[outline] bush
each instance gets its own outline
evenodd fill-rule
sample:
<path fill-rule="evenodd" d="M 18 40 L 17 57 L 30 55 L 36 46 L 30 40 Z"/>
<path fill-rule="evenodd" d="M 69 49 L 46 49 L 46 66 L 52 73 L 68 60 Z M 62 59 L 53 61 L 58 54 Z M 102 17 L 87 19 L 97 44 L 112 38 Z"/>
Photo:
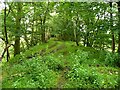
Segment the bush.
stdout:
<path fill-rule="evenodd" d="M 107 53 L 105 57 L 105 64 L 107 65 L 114 66 L 118 66 L 119 63 L 120 65 L 120 60 L 118 60 L 118 54 L 116 53 L 112 54 L 114 53 Z"/>
<path fill-rule="evenodd" d="M 60 60 L 54 56 L 52 55 L 48 55 L 44 57 L 43 56 L 42 60 L 48 67 L 49 69 L 57 71 L 60 70 L 62 70 L 64 66 L 64 63 Z"/>
<path fill-rule="evenodd" d="M 88 62 L 89 56 L 88 57 L 88 52 L 82 51 L 83 50 L 79 50 L 75 53 L 72 53 L 70 52 L 68 57 L 67 58 L 68 62 L 69 60 L 70 66 L 71 67 L 75 65 L 83 64 L 87 62 Z"/>

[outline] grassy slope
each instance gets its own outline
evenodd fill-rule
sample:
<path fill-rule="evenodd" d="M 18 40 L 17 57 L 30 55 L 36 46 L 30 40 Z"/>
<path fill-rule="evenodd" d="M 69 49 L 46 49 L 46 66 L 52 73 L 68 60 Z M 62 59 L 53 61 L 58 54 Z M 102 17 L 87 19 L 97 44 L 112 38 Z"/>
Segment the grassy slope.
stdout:
<path fill-rule="evenodd" d="M 97 73 L 99 77 L 99 87 L 101 84 L 101 87 L 107 87 L 107 85 L 103 83 L 109 82 L 107 83 L 111 82 L 113 86 L 110 87 L 115 87 L 117 84 L 118 68 L 112 67 L 108 65 L 106 68 L 104 61 L 106 52 L 104 51 L 99 51 L 89 47 L 77 46 L 75 46 L 75 43 L 71 42 L 54 41 L 52 40 L 48 42 L 48 43 L 36 46 L 35 46 L 24 52 L 14 58 L 12 58 L 10 62 L 3 65 L 3 87 L 48 87 L 56 87 L 60 88 L 65 87 L 79 87 L 79 86 L 84 88 L 85 87 L 92 87 L 94 86 L 89 86 L 89 84 L 80 86 L 81 85 L 77 85 L 78 81 L 80 84 L 80 80 L 76 81 L 76 80 L 71 81 L 72 76 L 69 79 L 68 75 L 73 75 L 70 73 L 75 70 L 74 69 L 74 68 L 78 69 L 78 72 L 81 72 L 81 68 L 88 71 L 87 73 L 91 73 L 95 71 L 95 73 Z M 80 59 L 78 58 L 83 58 L 84 61 L 80 64 L 79 68 L 73 66 L 77 64 L 76 63 L 75 58 Z M 77 54 L 84 54 L 80 56 L 82 57 L 78 57 Z M 87 54 L 88 54 L 88 58 L 83 56 Z M 58 70 L 54 70 L 54 68 L 57 68 L 59 69 Z M 40 78 L 44 78 L 42 82 Z M 79 52 L 76 51 L 81 50 L 81 52 Z M 58 68 L 58 67 L 59 64 L 61 67 Z M 79 73 L 77 74 L 81 75 L 83 74 Z M 44 69 L 43 70 L 43 71 L 40 70 Z M 83 52 L 85 53 L 80 53 Z M 68 67 L 70 68 L 65 68 Z M 73 58 L 72 56 L 73 54 Z M 35 71 L 34 69 L 35 67 Z M 38 83 L 39 81 L 39 85 Z"/>

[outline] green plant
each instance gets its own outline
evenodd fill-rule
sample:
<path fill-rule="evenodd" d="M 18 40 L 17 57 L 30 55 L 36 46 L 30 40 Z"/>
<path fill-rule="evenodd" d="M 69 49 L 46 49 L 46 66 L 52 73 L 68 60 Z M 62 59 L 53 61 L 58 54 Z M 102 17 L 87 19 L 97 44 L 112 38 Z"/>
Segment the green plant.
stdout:
<path fill-rule="evenodd" d="M 76 67 L 76 66 L 71 69 L 66 75 L 67 76 L 65 76 L 68 81 L 64 86 L 66 88 L 72 88 L 76 87 L 83 88 L 114 88 L 118 86 L 118 82 L 117 82 L 119 77 L 118 76 L 117 74 L 109 73 L 108 69 L 107 72 L 107 74 L 103 72 L 103 73 L 98 72 L 97 68 L 93 68 L 95 67 L 91 68 L 86 66 L 80 65 L 78 66 L 80 67 Z M 106 71 L 106 68 L 103 68 L 103 70 L 105 69 Z"/>
<path fill-rule="evenodd" d="M 7 76 L 9 77 L 4 77 L 3 81 L 2 83 L 4 88 L 10 88 L 8 87 L 17 88 L 39 88 L 37 87 L 42 88 L 55 87 L 56 83 L 55 82 L 57 77 L 57 73 L 53 72 L 52 70 L 48 69 L 47 65 L 44 64 L 40 58 L 32 58 L 32 60 L 27 60 L 23 62 L 20 64 L 13 65 L 11 69 L 10 74 L 9 72 Z M 6 70 L 4 67 L 4 71 L 8 71 L 9 69 L 10 68 L 6 68 Z"/>
<path fill-rule="evenodd" d="M 88 68 L 86 67 L 80 66 L 78 67 L 74 68 L 76 67 L 72 68 L 71 72 L 70 70 L 67 75 L 66 76 L 66 77 L 71 83 L 76 84 L 75 87 L 84 88 L 91 88 L 95 87 L 95 83 L 97 83 L 97 73 L 94 71 L 88 70 Z"/>
<path fill-rule="evenodd" d="M 65 63 L 61 62 L 62 61 L 56 58 L 56 57 L 51 54 L 52 55 L 48 55 L 42 58 L 42 61 L 46 63 L 45 64 L 49 67 L 47 68 L 57 71 L 55 70 L 59 71 L 57 70 L 62 70 L 64 66 L 64 64 Z"/>
<path fill-rule="evenodd" d="M 105 64 L 112 66 L 117 66 L 120 62 L 120 60 L 118 60 L 118 54 L 116 53 L 112 54 L 114 53 L 107 53 L 105 59 Z"/>

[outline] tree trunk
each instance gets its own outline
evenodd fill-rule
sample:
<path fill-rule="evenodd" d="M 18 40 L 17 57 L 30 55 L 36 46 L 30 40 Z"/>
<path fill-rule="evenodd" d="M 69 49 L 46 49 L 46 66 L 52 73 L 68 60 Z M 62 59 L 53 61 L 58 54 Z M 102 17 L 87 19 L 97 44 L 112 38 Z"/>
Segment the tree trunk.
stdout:
<path fill-rule="evenodd" d="M 4 15 L 4 27 L 5 39 L 5 44 L 7 48 L 8 42 L 8 38 L 6 25 L 6 2 L 3 4 L 5 4 Z M 8 48 L 6 49 L 7 53 L 7 62 L 9 60 L 9 56 L 10 57 Z"/>
<path fill-rule="evenodd" d="M 120 26 L 119 28 L 120 24 L 120 1 L 116 4 L 118 4 L 118 16 L 119 20 L 118 25 L 118 52 L 120 56 Z"/>
<path fill-rule="evenodd" d="M 74 40 L 76 43 L 77 46 L 76 37 L 76 30 L 74 28 Z"/>
<path fill-rule="evenodd" d="M 20 35 L 19 30 L 20 32 L 20 27 L 21 15 L 21 11 L 22 5 L 21 7 L 21 2 L 17 2 L 17 10 L 16 23 L 16 27 L 15 34 L 15 38 L 14 51 L 14 56 L 17 56 L 15 55 L 20 54 Z"/>
<path fill-rule="evenodd" d="M 31 40 L 30 43 L 31 41 L 30 45 L 33 46 L 34 46 L 34 41 L 35 43 L 34 38 L 34 16 L 33 19 L 32 28 L 31 26 L 32 30 L 31 35 Z"/>
<path fill-rule="evenodd" d="M 87 32 L 86 41 L 86 46 L 90 47 L 88 46 L 90 46 L 89 41 L 89 32 Z"/>
<path fill-rule="evenodd" d="M 118 38 L 118 52 L 120 55 L 120 33 L 119 31 Z"/>
<path fill-rule="evenodd" d="M 49 2 L 50 4 L 49 0 L 48 0 L 48 4 L 46 10 L 43 20 L 42 27 L 42 34 L 41 39 L 42 37 L 42 42 L 45 43 L 47 42 L 45 38 L 45 33 L 46 35 L 45 30 L 45 25 L 46 19 L 49 9 Z"/>
<path fill-rule="evenodd" d="M 83 45 L 86 46 L 86 36 L 84 35 Z"/>
<path fill-rule="evenodd" d="M 115 50 L 115 42 L 114 33 L 112 29 L 113 25 L 113 21 L 112 8 L 112 2 L 110 2 L 111 13 L 110 14 L 110 26 L 112 37 L 112 51 L 114 54 Z"/>
<path fill-rule="evenodd" d="M 24 28 L 25 26 L 24 35 L 24 39 L 26 43 L 27 47 L 28 50 L 30 46 L 29 43 L 27 35 L 27 30 L 28 24 L 25 23 L 25 19 L 23 22 Z"/>
<path fill-rule="evenodd" d="M 41 39 L 42 37 L 42 42 L 45 43 L 46 42 L 45 35 L 45 26 L 43 26 L 42 31 L 42 35 Z"/>
<path fill-rule="evenodd" d="M 114 32 L 112 30 L 112 51 L 114 54 L 115 50 L 115 41 Z"/>
<path fill-rule="evenodd" d="M 75 21 L 76 26 L 75 24 L 74 35 L 75 41 L 77 46 L 79 46 L 79 39 L 78 41 L 79 35 L 78 37 L 79 33 L 78 35 L 79 31 L 78 33 L 78 27 L 77 29 L 78 25 L 79 17 L 78 16 L 78 12 L 77 14 L 77 19 Z"/>

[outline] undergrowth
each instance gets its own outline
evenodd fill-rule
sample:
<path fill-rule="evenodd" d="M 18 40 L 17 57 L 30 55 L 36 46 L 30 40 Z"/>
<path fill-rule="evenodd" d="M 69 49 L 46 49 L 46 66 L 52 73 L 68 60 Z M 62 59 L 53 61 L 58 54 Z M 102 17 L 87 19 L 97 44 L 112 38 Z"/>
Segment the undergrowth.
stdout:
<path fill-rule="evenodd" d="M 74 44 L 70 42 L 65 43 L 61 42 L 58 42 L 58 44 L 54 45 L 54 43 L 49 44 L 51 45 L 46 44 L 43 46 L 36 46 L 13 58 L 11 60 L 9 63 L 5 63 L 2 65 L 3 71 L 3 78 L 2 87 L 5 88 L 57 88 L 58 78 L 61 74 L 60 72 L 64 72 L 63 78 L 64 77 L 66 81 L 63 86 L 63 88 L 116 88 L 118 85 L 118 79 L 119 81 L 118 73 L 118 69 L 117 64 L 119 60 L 118 61 L 118 56 L 119 55 L 110 53 L 111 52 L 100 51 L 93 49 L 92 48 L 88 50 L 88 48 L 84 47 L 78 47 L 74 46 Z M 44 54 L 42 57 L 40 54 L 41 50 L 44 50 Z M 66 46 L 59 49 L 56 49 L 61 46 L 65 45 Z M 66 66 L 68 68 L 65 70 Z M 57 50 L 55 51 L 53 52 L 53 50 Z M 53 53 L 49 53 L 49 52 L 51 52 Z"/>

